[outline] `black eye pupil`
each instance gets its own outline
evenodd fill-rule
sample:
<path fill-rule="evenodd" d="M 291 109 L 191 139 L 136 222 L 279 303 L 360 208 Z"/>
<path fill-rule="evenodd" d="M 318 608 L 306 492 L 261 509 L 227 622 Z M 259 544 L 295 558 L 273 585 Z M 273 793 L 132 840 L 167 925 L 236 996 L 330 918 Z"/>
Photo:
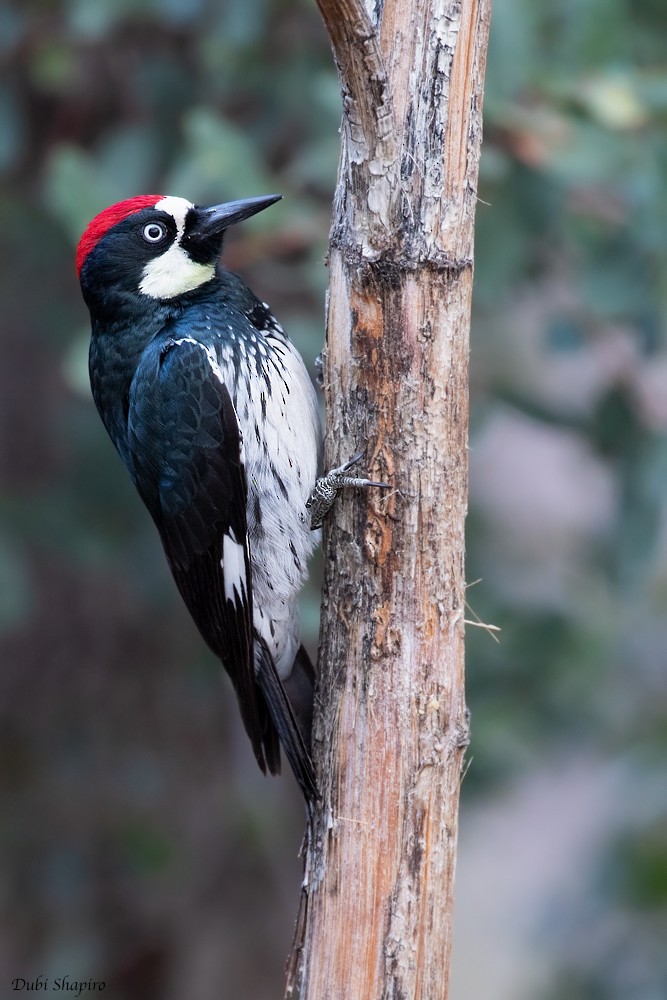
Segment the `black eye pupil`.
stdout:
<path fill-rule="evenodd" d="M 161 239 L 164 234 L 163 227 L 156 223 L 147 225 L 144 229 L 144 236 L 148 241 L 155 242 Z"/>

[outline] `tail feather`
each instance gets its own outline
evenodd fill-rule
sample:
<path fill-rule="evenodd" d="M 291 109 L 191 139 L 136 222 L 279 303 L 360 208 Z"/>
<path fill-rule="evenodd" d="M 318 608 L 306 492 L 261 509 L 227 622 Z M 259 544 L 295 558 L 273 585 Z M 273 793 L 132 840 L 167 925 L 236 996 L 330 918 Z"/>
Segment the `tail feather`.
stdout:
<path fill-rule="evenodd" d="M 317 786 L 312 761 L 294 712 L 276 669 L 275 664 L 264 642 L 256 637 L 256 646 L 259 650 L 260 661 L 257 673 L 257 681 L 265 701 L 274 726 L 296 779 L 302 790 L 307 802 L 317 799 Z M 275 772 L 269 759 L 270 769 Z"/>
<path fill-rule="evenodd" d="M 300 729 L 303 738 L 308 750 L 312 753 L 312 726 L 314 699 L 315 671 L 307 651 L 302 644 L 297 653 L 291 673 L 282 682 Z"/>
<path fill-rule="evenodd" d="M 264 766 L 260 765 L 263 772 L 268 768 L 269 773 L 274 776 L 280 774 L 281 766 L 280 741 L 265 696 L 257 697 L 262 704 L 260 713 L 262 728 L 261 741 L 262 745 Z"/>

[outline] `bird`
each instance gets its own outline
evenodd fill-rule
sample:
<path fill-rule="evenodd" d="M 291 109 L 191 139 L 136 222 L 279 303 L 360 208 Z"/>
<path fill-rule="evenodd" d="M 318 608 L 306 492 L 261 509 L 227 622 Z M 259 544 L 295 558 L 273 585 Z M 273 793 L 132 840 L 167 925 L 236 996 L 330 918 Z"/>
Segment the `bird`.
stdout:
<path fill-rule="evenodd" d="M 91 321 L 89 368 L 92 395 L 99 415 L 159 533 L 175 584 L 200 634 L 229 674 L 256 760 L 263 772 L 279 773 L 281 744 L 307 803 L 314 802 L 318 793 L 310 751 L 314 669 L 299 636 L 297 597 L 307 575 L 307 561 L 319 539 L 319 526 L 340 489 L 347 486 L 387 485 L 348 474 L 362 455 L 321 477 L 322 434 L 316 393 L 302 358 L 266 304 L 220 261 L 226 230 L 279 201 L 277 193 L 202 207 L 176 195 L 134 196 L 102 210 L 85 228 L 76 250 L 76 269 Z"/>

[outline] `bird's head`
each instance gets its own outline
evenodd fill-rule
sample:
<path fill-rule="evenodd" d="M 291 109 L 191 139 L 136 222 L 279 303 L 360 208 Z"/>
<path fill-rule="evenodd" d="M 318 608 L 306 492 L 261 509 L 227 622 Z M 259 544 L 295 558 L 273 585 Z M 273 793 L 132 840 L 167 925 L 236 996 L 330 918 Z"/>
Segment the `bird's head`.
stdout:
<path fill-rule="evenodd" d="M 225 203 L 209 207 L 196 206 L 185 199 L 173 196 L 147 195 L 132 198 L 108 207 L 91 221 L 81 237 L 76 253 L 76 267 L 85 300 L 91 309 L 114 308 L 114 302 L 142 299 L 147 303 L 172 300 L 203 285 L 214 277 L 226 229 L 274 204 L 281 196 L 275 194 Z"/>

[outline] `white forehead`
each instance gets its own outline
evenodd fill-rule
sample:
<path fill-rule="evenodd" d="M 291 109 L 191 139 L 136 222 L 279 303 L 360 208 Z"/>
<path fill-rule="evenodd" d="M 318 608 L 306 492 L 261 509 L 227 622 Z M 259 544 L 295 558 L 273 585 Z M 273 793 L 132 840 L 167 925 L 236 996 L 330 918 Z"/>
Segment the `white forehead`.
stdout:
<path fill-rule="evenodd" d="M 178 233 L 178 239 L 182 236 L 185 225 L 185 219 L 188 211 L 194 207 L 193 203 L 186 199 L 174 196 L 166 196 L 155 204 L 155 209 L 166 212 L 172 216 L 176 222 Z"/>

